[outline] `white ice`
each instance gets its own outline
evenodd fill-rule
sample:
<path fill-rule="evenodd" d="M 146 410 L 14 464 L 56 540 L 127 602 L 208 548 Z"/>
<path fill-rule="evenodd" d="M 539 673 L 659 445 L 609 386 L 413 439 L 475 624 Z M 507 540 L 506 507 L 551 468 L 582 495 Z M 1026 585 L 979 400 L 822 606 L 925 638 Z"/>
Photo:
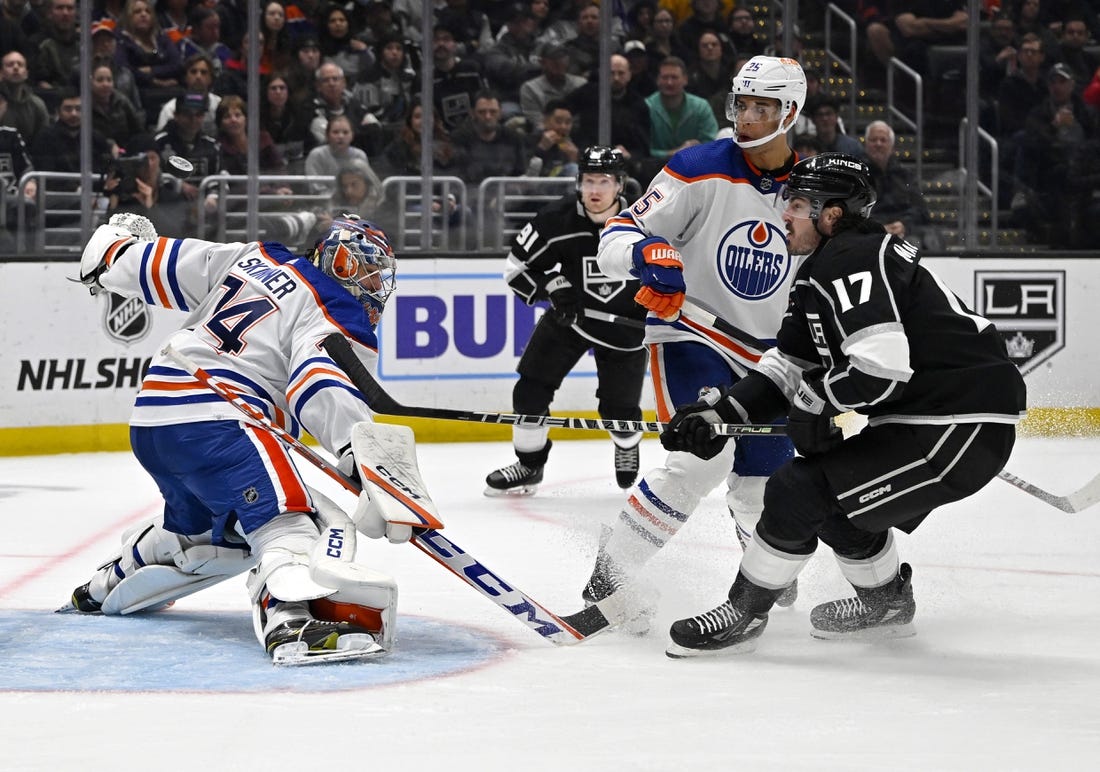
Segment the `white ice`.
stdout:
<path fill-rule="evenodd" d="M 398 577 L 405 634 L 391 660 L 319 668 L 275 669 L 252 638 L 243 576 L 140 619 L 77 618 L 71 633 L 37 644 L 35 625 L 55 629 L 52 611 L 116 547 L 121 529 L 159 510 L 157 491 L 128 453 L 0 458 L 0 770 L 422 770 L 844 770 L 1086 770 L 1100 764 L 1100 507 L 1070 516 L 997 480 L 965 502 L 937 511 L 914 535 L 898 537 L 903 559 L 913 563 L 918 636 L 879 644 L 817 641 L 808 632 L 811 605 L 849 593 L 830 554 L 822 548 L 802 574 L 802 594 L 793 610 L 775 610 L 754 654 L 684 661 L 665 658 L 668 624 L 721 602 L 741 556 L 720 492 L 714 493 L 646 572 L 663 589 L 656 624 L 645 638 L 610 633 L 572 647 L 553 647 L 413 548 L 362 539 L 359 559 Z M 625 497 L 613 486 L 611 445 L 600 440 L 557 442 L 538 496 L 528 499 L 487 499 L 481 493 L 485 473 L 514 459 L 507 443 L 419 445 L 420 467 L 443 515 L 448 537 L 537 600 L 561 614 L 575 611 L 593 559 L 600 525 L 614 519 Z M 1075 490 L 1100 471 L 1100 440 L 1025 439 L 1019 443 L 1007 469 L 1057 494 Z M 194 689 L 129 690 L 110 685 L 136 668 L 153 679 L 193 678 Z M 222 650 L 237 677 L 272 684 L 258 689 L 223 688 Z M 470 666 L 433 676 L 433 662 L 470 655 Z M 657 464 L 663 453 L 655 440 L 644 441 L 643 468 Z M 194 649 L 171 619 L 194 621 Z M 41 672 L 57 672 L 58 681 L 27 688 Z"/>

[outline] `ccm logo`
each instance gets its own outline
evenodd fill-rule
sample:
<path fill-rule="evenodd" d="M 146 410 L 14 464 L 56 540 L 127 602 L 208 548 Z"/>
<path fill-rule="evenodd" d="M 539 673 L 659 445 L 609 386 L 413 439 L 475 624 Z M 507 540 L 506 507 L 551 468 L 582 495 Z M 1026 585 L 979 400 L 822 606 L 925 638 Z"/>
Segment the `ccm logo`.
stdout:
<path fill-rule="evenodd" d="M 340 558 L 342 554 L 342 550 L 344 542 L 344 533 L 343 529 L 337 528 L 331 528 L 328 532 L 326 555 L 335 558 Z"/>
<path fill-rule="evenodd" d="M 388 480 L 398 489 L 404 492 L 412 499 L 419 499 L 421 498 L 416 491 L 398 477 L 383 466 L 379 465 L 377 467 L 378 472 Z"/>
<path fill-rule="evenodd" d="M 891 492 L 892 486 L 888 484 L 864 494 L 859 497 L 859 503 L 866 503 L 878 498 L 887 493 Z"/>

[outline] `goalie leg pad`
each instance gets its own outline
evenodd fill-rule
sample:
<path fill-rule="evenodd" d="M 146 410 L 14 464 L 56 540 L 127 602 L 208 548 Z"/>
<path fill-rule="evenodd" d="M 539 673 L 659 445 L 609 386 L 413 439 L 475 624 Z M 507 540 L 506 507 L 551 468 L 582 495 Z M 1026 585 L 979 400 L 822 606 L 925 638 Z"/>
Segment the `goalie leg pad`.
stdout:
<path fill-rule="evenodd" d="M 395 631 L 397 588 L 393 578 L 354 562 L 356 547 L 354 526 L 346 514 L 324 496 L 318 496 L 316 502 L 319 508 L 317 515 L 321 528 L 306 515 L 290 514 L 281 516 L 249 535 L 250 542 L 261 554 L 260 562 L 249 576 L 248 586 L 253 604 L 254 631 L 261 645 L 266 647 L 267 632 L 288 619 L 308 615 L 324 621 L 344 621 L 368 629 L 382 648 L 392 647 Z"/>
<path fill-rule="evenodd" d="M 391 650 L 395 639 L 397 602 L 398 592 L 396 583 L 392 577 L 357 563 L 329 559 L 319 561 L 312 566 L 314 579 L 321 583 L 337 588 L 331 595 L 310 601 L 310 610 L 316 618 L 328 621 L 344 621 L 368 629 L 375 637 L 376 642 L 386 650 Z"/>
<path fill-rule="evenodd" d="M 103 598 L 101 612 L 110 615 L 123 615 L 167 604 L 248 570 L 256 563 L 247 551 L 210 545 L 211 533 L 189 536 L 178 535 L 163 529 L 158 519 L 142 523 L 124 532 L 122 547 L 119 553 L 101 566 L 89 584 L 89 594 L 96 599 Z"/>

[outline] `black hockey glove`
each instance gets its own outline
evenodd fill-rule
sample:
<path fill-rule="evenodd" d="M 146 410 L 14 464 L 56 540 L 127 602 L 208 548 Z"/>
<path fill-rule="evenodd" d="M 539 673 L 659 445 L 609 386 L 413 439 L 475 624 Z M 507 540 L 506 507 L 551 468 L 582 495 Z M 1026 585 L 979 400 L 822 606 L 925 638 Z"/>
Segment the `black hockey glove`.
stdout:
<path fill-rule="evenodd" d="M 570 327 L 577 321 L 579 306 L 572 284 L 563 276 L 557 275 L 547 283 L 546 288 L 551 304 L 550 312 L 555 323 L 563 327 Z"/>
<path fill-rule="evenodd" d="M 789 414 L 787 433 L 798 452 L 805 458 L 823 454 L 839 446 L 843 439 L 843 433 L 833 422 L 833 418 L 838 412 L 824 397 L 823 379 L 825 372 L 822 367 L 806 372 L 793 400 Z"/>
<path fill-rule="evenodd" d="M 700 401 L 678 407 L 677 411 L 660 436 L 661 444 L 666 450 L 688 452 L 704 460 L 708 460 L 721 453 L 730 437 L 714 435 L 710 425 L 714 423 L 732 423 L 740 420 L 720 390 L 711 387 L 702 394 Z"/>

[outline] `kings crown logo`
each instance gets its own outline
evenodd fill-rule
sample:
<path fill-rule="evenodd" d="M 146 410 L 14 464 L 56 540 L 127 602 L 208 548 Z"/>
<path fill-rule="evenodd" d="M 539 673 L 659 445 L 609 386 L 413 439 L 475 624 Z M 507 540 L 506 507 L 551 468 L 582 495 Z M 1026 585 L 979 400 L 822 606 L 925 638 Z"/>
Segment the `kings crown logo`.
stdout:
<path fill-rule="evenodd" d="M 975 271 L 975 310 L 996 326 L 1004 341 L 1007 353 L 1023 374 L 1028 374 L 1065 347 L 1065 271 Z"/>
<path fill-rule="evenodd" d="M 1026 337 L 1018 330 L 1015 335 L 1006 339 L 1005 342 L 1008 355 L 1014 360 L 1027 359 L 1034 355 L 1035 341 Z"/>

